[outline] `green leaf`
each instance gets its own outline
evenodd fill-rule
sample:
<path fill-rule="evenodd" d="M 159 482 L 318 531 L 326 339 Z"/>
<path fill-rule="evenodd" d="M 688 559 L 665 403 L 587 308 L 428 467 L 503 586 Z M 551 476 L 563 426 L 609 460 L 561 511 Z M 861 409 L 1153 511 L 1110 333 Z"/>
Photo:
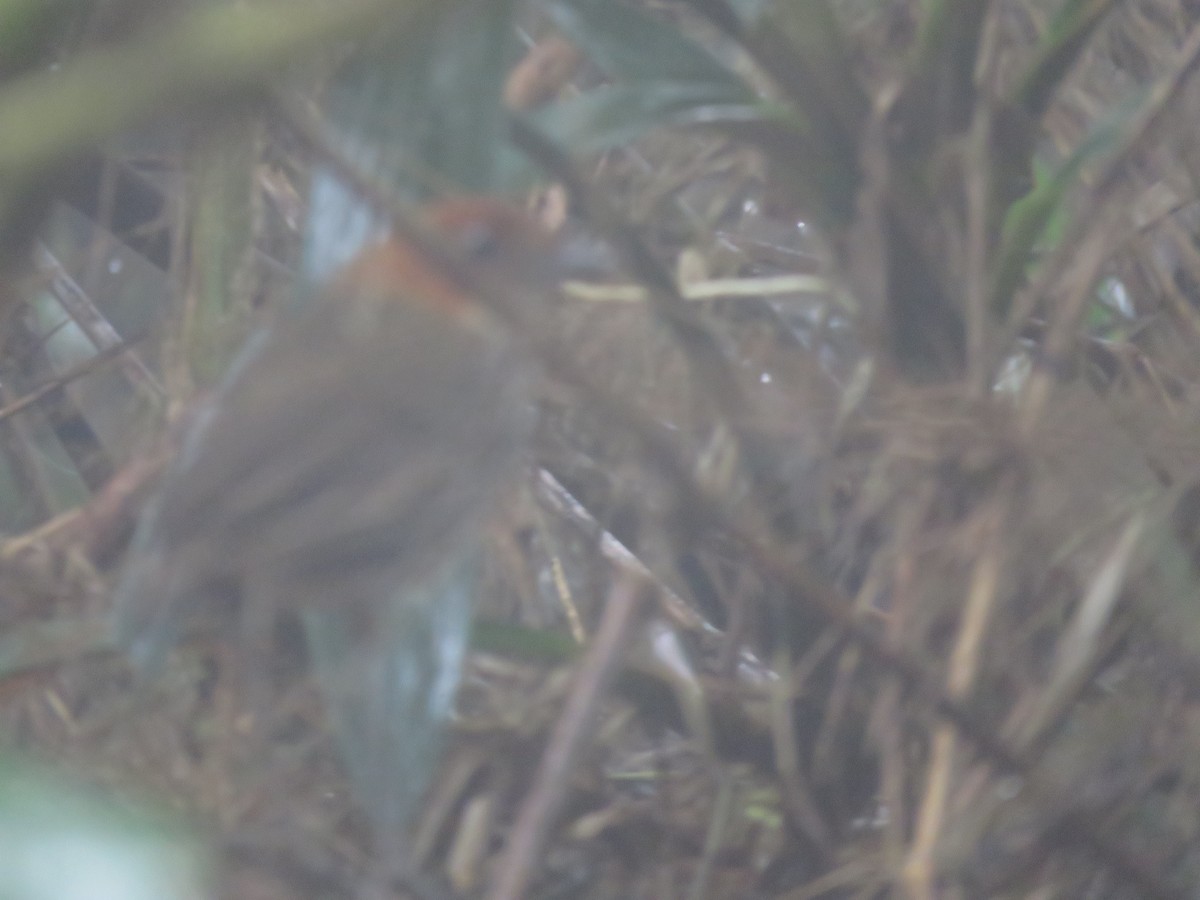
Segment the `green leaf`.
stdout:
<path fill-rule="evenodd" d="M 575 660 L 581 652 L 580 646 L 565 634 L 542 629 L 534 629 L 508 623 L 487 620 L 475 622 L 471 643 L 474 650 L 503 655 L 529 663 L 562 664 Z"/>
<path fill-rule="evenodd" d="M 444 5 L 419 28 L 388 29 L 378 35 L 336 75 L 327 108 L 337 138 L 360 164 L 404 193 L 420 196 L 444 192 L 448 185 L 474 192 L 491 192 L 502 188 L 497 179 L 501 151 L 507 140 L 507 124 L 500 94 L 516 47 L 515 0 L 460 0 Z"/>
<path fill-rule="evenodd" d="M 361 173 L 407 200 L 417 201 L 454 192 L 501 193 L 525 176 L 528 170 L 514 164 L 501 92 L 517 42 L 513 19 L 517 0 L 459 0 L 433 8 L 414 26 L 403 23 L 382 30 L 353 54 L 333 77 L 326 106 L 331 140 Z M 309 282 L 320 283 L 355 255 L 372 234 L 382 229 L 382 217 L 336 174 L 320 166 L 315 170 L 305 231 L 304 273 Z"/>
<path fill-rule="evenodd" d="M 562 0 L 548 7 L 554 21 L 614 82 L 546 108 L 534 117 L 537 127 L 574 151 L 597 151 L 635 140 L 654 128 L 698 124 L 711 124 L 753 120 L 762 115 L 763 104 L 751 88 L 706 51 L 688 39 L 676 28 L 628 5 L 592 0 Z"/>
<path fill-rule="evenodd" d="M 1006 215 L 1002 231 L 1002 240 L 993 278 L 991 310 L 1002 318 L 1007 315 L 1015 292 L 1039 245 L 1051 244 L 1060 237 L 1065 224 L 1063 204 L 1068 190 L 1077 183 L 1079 173 L 1085 164 L 1110 151 L 1115 147 L 1136 104 L 1131 102 L 1122 105 L 1119 114 L 1100 124 L 1077 146 L 1068 159 L 1052 171 L 1042 164 L 1035 161 L 1035 186 L 1026 196 L 1012 204 Z"/>
<path fill-rule="evenodd" d="M 758 97 L 742 80 L 705 50 L 684 36 L 678 28 L 650 16 L 633 6 L 604 0 L 561 0 L 550 5 L 548 10 L 555 24 L 587 53 L 590 59 L 612 79 L 628 84 L 650 88 L 660 83 L 688 83 L 705 103 L 756 103 Z"/>

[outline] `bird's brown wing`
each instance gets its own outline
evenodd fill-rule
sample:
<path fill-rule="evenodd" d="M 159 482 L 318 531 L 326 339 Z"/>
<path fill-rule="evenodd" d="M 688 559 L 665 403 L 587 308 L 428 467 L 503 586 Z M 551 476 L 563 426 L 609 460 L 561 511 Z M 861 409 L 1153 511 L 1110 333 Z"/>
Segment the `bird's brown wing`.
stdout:
<path fill-rule="evenodd" d="M 443 317 L 409 308 L 392 316 L 342 308 L 316 311 L 281 324 L 230 380 L 210 418 L 192 436 L 169 475 L 156 509 L 147 518 L 135 563 L 119 594 L 136 631 L 139 616 L 178 618 L 178 605 L 203 606 L 212 592 L 228 592 L 249 577 L 301 606 L 347 602 L 347 589 L 371 594 L 435 570 L 515 465 L 532 416 L 524 402 L 525 376 L 493 334 L 471 332 Z"/>
<path fill-rule="evenodd" d="M 173 481 L 158 516 L 163 539 L 181 545 L 196 537 L 213 546 L 215 567 L 270 560 L 326 548 L 326 556 L 345 542 L 366 541 L 373 531 L 383 543 L 396 540 L 399 532 L 430 535 L 435 541 L 453 531 L 452 522 L 478 501 L 474 494 L 496 480 L 486 474 L 499 466 L 510 468 L 529 416 L 520 404 L 519 373 L 508 371 L 506 348 L 494 346 L 490 335 L 471 333 L 438 316 L 410 308 L 394 319 L 382 316 L 375 327 L 319 316 L 280 331 L 228 389 L 220 409 L 199 437 L 199 448 Z M 340 328 L 338 355 L 317 356 L 317 348 L 327 344 L 326 328 Z"/>

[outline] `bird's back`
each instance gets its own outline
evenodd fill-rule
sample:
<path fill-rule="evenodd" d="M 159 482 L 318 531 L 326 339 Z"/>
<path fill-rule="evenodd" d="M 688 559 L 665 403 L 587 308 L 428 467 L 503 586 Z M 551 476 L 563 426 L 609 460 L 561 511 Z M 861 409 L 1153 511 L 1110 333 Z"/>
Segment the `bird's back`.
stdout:
<path fill-rule="evenodd" d="M 365 601 L 405 582 L 429 577 L 472 531 L 517 466 L 533 419 L 527 397 L 528 373 L 502 330 L 486 319 L 452 317 L 436 306 L 381 294 L 381 285 L 358 291 L 337 291 L 278 323 L 226 385 L 207 421 L 196 429 L 166 478 L 167 487 L 139 531 L 132 565 L 118 593 L 118 627 L 128 645 L 158 647 L 192 619 L 213 613 L 225 618 L 249 583 L 274 596 L 254 602 L 316 607 Z"/>

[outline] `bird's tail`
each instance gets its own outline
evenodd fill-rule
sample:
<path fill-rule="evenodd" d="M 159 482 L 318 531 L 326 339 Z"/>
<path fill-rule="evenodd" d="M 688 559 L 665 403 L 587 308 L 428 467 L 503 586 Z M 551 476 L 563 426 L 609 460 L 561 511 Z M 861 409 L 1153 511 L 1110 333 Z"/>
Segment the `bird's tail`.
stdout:
<path fill-rule="evenodd" d="M 114 595 L 113 640 L 124 651 L 137 672 L 148 676 L 161 668 L 170 649 L 179 638 L 182 626 L 179 604 L 174 602 L 173 575 L 165 554 L 152 546 L 138 546 L 145 542 L 136 538 L 121 581 Z"/>
<path fill-rule="evenodd" d="M 372 635 L 359 634 L 363 625 L 343 609 L 308 609 L 302 616 L 312 662 L 333 731 L 339 743 L 352 788 L 384 839 L 394 837 L 407 825 L 436 765 L 444 723 L 451 711 L 468 640 L 471 604 L 475 583 L 474 566 L 455 559 L 438 576 L 398 590 L 371 616 Z"/>

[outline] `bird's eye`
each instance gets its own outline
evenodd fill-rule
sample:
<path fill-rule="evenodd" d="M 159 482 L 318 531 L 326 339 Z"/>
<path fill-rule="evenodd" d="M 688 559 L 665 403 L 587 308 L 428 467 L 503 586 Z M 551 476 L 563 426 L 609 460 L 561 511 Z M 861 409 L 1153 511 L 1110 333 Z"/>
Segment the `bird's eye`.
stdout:
<path fill-rule="evenodd" d="M 501 247 L 499 234 L 491 225 L 483 223 L 475 223 L 463 229 L 462 238 L 463 250 L 470 259 L 478 261 L 487 261 L 493 259 L 499 254 Z"/>

